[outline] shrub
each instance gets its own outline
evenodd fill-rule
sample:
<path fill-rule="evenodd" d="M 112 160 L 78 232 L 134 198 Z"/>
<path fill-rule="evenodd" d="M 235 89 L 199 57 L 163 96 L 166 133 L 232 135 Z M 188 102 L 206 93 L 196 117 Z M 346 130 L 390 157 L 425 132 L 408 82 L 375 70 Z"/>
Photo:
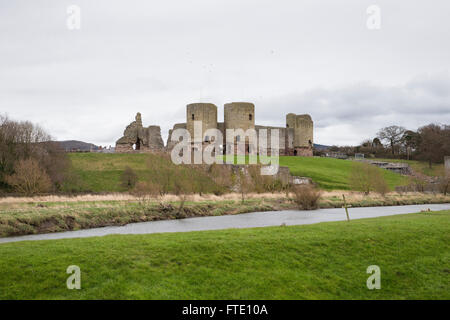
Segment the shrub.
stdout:
<path fill-rule="evenodd" d="M 374 191 L 384 195 L 390 190 L 385 180 L 382 169 L 368 163 L 353 162 L 352 167 L 349 178 L 349 183 L 352 189 L 358 191 L 362 192 L 367 195 L 372 191 Z"/>
<path fill-rule="evenodd" d="M 379 170 L 379 174 L 375 174 L 372 178 L 372 181 L 371 181 L 373 188 L 373 190 L 383 196 L 385 196 L 390 190 L 388 185 L 385 179 L 383 174 L 380 172 L 380 168 Z"/>
<path fill-rule="evenodd" d="M 151 198 L 157 198 L 160 194 L 160 186 L 151 182 L 145 182 L 141 181 L 136 183 L 135 187 L 132 189 L 131 194 L 135 196 L 139 199 L 139 203 L 142 205 L 146 204 L 150 199 Z"/>
<path fill-rule="evenodd" d="M 302 210 L 313 210 L 319 208 L 319 200 L 321 196 L 321 191 L 312 186 L 306 185 L 295 185 L 290 189 L 294 195 L 293 201 L 297 204 L 298 208 Z"/>
<path fill-rule="evenodd" d="M 244 204 L 246 195 L 251 192 L 255 189 L 253 181 L 250 176 L 245 173 L 243 168 L 239 168 L 238 170 L 238 174 L 236 176 L 236 180 L 235 178 L 237 188 L 238 188 L 239 193 L 241 193 L 241 198 L 242 202 Z"/>
<path fill-rule="evenodd" d="M 138 180 L 138 177 L 134 170 L 127 166 L 122 174 L 120 178 L 121 184 L 121 186 L 129 190 L 135 187 Z"/>
<path fill-rule="evenodd" d="M 448 176 L 444 176 L 440 177 L 439 181 L 438 182 L 438 187 L 440 192 L 445 195 L 450 192 L 450 175 L 446 175 Z"/>
<path fill-rule="evenodd" d="M 23 160 L 19 160 L 15 165 L 13 174 L 5 177 L 6 182 L 17 192 L 27 195 L 31 195 L 39 193 L 44 193 L 50 191 L 52 185 L 51 180 L 47 173 L 41 167 L 37 161 L 33 159 L 27 159 Z"/>

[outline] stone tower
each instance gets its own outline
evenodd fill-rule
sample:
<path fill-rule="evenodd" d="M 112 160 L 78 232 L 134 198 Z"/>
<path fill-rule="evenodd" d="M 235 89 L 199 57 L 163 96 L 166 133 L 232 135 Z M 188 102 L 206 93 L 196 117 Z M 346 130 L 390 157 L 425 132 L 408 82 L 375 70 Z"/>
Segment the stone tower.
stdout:
<path fill-rule="evenodd" d="M 227 141 L 226 132 L 227 129 L 232 129 L 236 130 L 241 129 L 245 132 L 249 129 L 255 129 L 255 107 L 253 103 L 243 102 L 233 102 L 224 105 L 224 123 L 226 146 L 225 148 L 227 153 L 230 149 L 229 145 L 233 143 L 233 141 Z M 257 150 L 257 142 L 251 143 L 250 139 L 241 136 L 237 134 L 234 141 L 235 149 L 235 153 L 239 152 L 238 151 L 238 143 L 244 141 L 245 147 L 245 153 Z"/>
<path fill-rule="evenodd" d="M 241 102 L 235 102 L 229 103 L 224 105 L 224 117 L 225 129 L 241 129 L 246 130 L 255 128 L 255 107 L 253 103 Z"/>
<path fill-rule="evenodd" d="M 294 155 L 303 156 L 313 156 L 313 122 L 310 115 L 306 114 L 302 115 L 296 115 L 295 119 L 294 130 Z"/>
<path fill-rule="evenodd" d="M 202 143 L 205 136 L 206 130 L 214 128 L 215 130 L 217 127 L 217 106 L 213 104 L 209 103 L 195 103 L 187 105 L 186 128 L 189 132 L 191 136 L 192 141 L 198 143 Z M 202 121 L 202 136 L 200 141 L 198 136 L 196 137 L 198 141 L 194 141 L 194 121 Z"/>
<path fill-rule="evenodd" d="M 296 116 L 294 113 L 290 113 L 286 115 L 286 128 L 290 128 L 294 129 L 295 128 Z"/>

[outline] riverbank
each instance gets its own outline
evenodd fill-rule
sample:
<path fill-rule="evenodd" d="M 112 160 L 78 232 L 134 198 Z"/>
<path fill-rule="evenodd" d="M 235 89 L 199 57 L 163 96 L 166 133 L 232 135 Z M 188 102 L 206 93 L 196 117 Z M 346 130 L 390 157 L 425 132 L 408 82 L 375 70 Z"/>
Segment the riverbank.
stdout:
<path fill-rule="evenodd" d="M 240 193 L 220 196 L 211 195 L 195 196 L 188 197 L 181 211 L 179 198 L 173 195 L 169 195 L 158 199 L 149 199 L 145 201 L 127 194 L 85 195 L 73 197 L 55 196 L 50 196 L 31 198 L 0 198 L 0 236 L 3 237 L 68 231 L 108 226 L 118 226 L 130 223 L 207 216 L 231 215 L 243 213 L 288 210 L 296 210 L 296 206 L 285 193 L 249 194 L 242 204 Z M 437 194 L 406 193 L 402 194 L 390 193 L 384 197 L 374 194 L 366 196 L 359 193 L 334 191 L 324 192 L 320 201 L 320 208 L 339 208 L 343 206 L 342 194 L 345 194 L 348 205 L 355 207 L 385 206 L 442 203 L 450 203 L 450 197 Z"/>
<path fill-rule="evenodd" d="M 0 299 L 234 299 L 449 299 L 448 266 L 450 211 L 440 211 L 356 220 L 305 225 L 211 231 L 137 235 L 113 235 L 102 237 L 9 243 L 1 245 L 0 274 Z M 67 290 L 66 283 L 68 276 L 66 270 L 69 265 L 79 266 L 81 273 L 81 290 Z M 367 267 L 376 264 L 381 270 L 381 290 L 369 290 L 366 285 L 368 275 Z"/>

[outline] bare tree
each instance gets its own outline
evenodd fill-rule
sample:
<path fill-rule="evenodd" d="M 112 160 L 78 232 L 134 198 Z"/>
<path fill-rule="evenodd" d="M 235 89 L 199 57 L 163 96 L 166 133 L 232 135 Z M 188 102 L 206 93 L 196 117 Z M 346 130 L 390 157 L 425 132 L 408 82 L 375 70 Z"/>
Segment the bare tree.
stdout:
<path fill-rule="evenodd" d="M 36 160 L 32 159 L 27 159 L 25 160 L 20 160 L 15 164 L 14 169 L 14 173 L 11 175 L 5 177 L 6 181 L 9 185 L 13 187 L 16 192 L 22 193 L 27 195 L 31 195 L 39 193 L 48 192 L 51 188 L 51 182 L 50 178 L 46 173 L 40 166 Z"/>
<path fill-rule="evenodd" d="M 180 202 L 178 208 L 177 215 L 181 215 L 182 211 L 184 210 L 184 206 L 187 199 L 188 195 L 192 193 L 193 188 L 192 181 L 194 177 L 190 176 L 192 172 L 190 172 L 186 175 L 179 171 L 178 171 L 176 176 L 174 180 L 174 192 L 178 197 Z"/>
<path fill-rule="evenodd" d="M 238 168 L 238 173 L 236 176 L 236 185 L 238 189 L 241 194 L 241 200 L 243 204 L 245 202 L 245 198 L 247 194 L 254 190 L 254 185 L 250 175 L 245 173 L 244 168 Z"/>
<path fill-rule="evenodd" d="M 395 153 L 395 145 L 399 143 L 401 140 L 406 130 L 404 127 L 394 125 L 392 126 L 384 127 L 378 132 L 377 137 L 381 140 L 387 141 L 390 145 L 392 154 L 394 155 Z"/>
<path fill-rule="evenodd" d="M 418 133 L 411 130 L 406 130 L 401 139 L 401 141 L 405 147 L 407 156 L 407 160 L 410 160 L 412 152 L 412 150 L 417 148 L 420 142 L 420 136 Z"/>
<path fill-rule="evenodd" d="M 42 128 L 27 121 L 23 122 L 13 121 L 6 116 L 0 116 L 0 187 L 9 187 L 4 177 L 12 175 L 15 172 L 14 167 L 19 161 L 29 159 L 34 159 L 50 178 L 54 188 L 59 189 L 62 185 L 66 177 L 70 164 L 70 160 L 64 152 L 56 142 L 51 141 L 51 136 L 45 132 Z"/>

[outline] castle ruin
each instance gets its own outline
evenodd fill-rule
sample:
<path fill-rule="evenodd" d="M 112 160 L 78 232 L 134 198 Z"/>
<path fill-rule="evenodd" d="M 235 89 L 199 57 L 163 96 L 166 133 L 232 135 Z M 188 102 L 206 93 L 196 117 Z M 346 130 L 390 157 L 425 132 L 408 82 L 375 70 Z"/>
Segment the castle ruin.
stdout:
<path fill-rule="evenodd" d="M 122 137 L 116 141 L 116 145 L 115 152 L 120 153 L 139 151 L 159 151 L 164 149 L 164 144 L 161 135 L 161 130 L 159 126 L 155 126 L 143 127 L 142 123 L 141 114 L 137 113 L 134 121 L 126 127 Z"/>
<path fill-rule="evenodd" d="M 195 103 L 187 105 L 186 110 L 186 122 L 175 124 L 173 129 L 169 130 L 168 140 L 165 147 L 161 137 L 161 130 L 159 126 L 150 126 L 146 128 L 143 127 L 140 112 L 136 116 L 136 120 L 126 127 L 124 132 L 124 136 L 116 141 L 116 152 L 132 152 L 171 151 L 176 143 L 171 141 L 171 137 L 173 130 L 180 129 L 187 129 L 191 136 L 193 144 L 206 144 L 210 143 L 210 138 L 207 133 L 208 129 L 218 129 L 222 134 L 225 140 L 222 147 L 223 153 L 231 152 L 228 146 L 234 145 L 242 139 L 245 139 L 245 152 L 248 153 L 259 146 L 254 145 L 245 137 L 238 135 L 234 137 L 235 141 L 226 141 L 226 129 L 232 129 L 237 130 L 241 128 L 244 132 L 249 129 L 254 129 L 259 137 L 260 130 L 265 129 L 270 136 L 270 131 L 274 129 L 279 130 L 279 155 L 302 156 L 313 156 L 313 122 L 310 116 L 306 114 L 298 115 L 292 113 L 286 114 L 286 127 L 276 127 L 255 125 L 255 107 L 253 103 L 243 102 L 233 102 L 224 105 L 224 122 L 217 122 L 218 110 L 217 106 L 211 103 Z M 202 125 L 201 130 L 201 141 L 194 141 L 199 138 L 194 135 L 194 125 L 195 121 L 201 121 Z M 268 139 L 267 150 L 271 151 L 270 139 Z"/>

